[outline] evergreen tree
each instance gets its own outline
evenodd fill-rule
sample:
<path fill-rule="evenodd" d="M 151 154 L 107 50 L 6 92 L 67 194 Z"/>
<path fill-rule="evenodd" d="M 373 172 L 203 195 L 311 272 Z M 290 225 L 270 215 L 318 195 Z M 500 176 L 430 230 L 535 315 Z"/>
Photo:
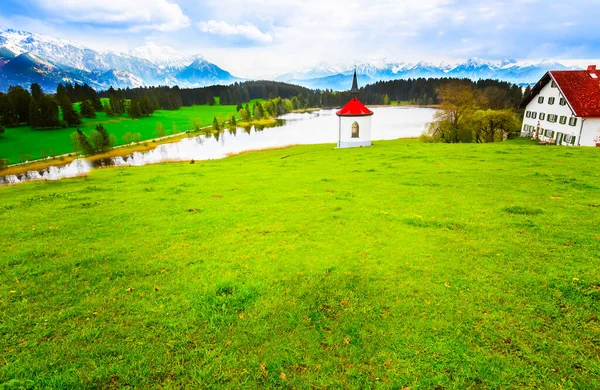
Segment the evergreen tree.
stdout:
<path fill-rule="evenodd" d="M 219 123 L 216 117 L 214 117 L 213 122 L 213 129 L 219 131 L 220 129 Z"/>
<path fill-rule="evenodd" d="M 8 92 L 6 96 L 9 102 L 9 105 L 12 111 L 11 114 L 14 114 L 16 117 L 16 124 L 23 123 L 29 123 L 29 117 L 31 97 L 30 93 L 26 90 L 20 86 L 10 86 Z"/>
<path fill-rule="evenodd" d="M 43 95 L 38 99 L 40 101 L 32 100 L 30 104 L 30 125 L 34 128 L 55 128 L 60 126 L 59 113 L 59 108 L 55 101 L 48 95 Z"/>
<path fill-rule="evenodd" d="M 241 103 L 238 103 L 236 109 L 237 113 L 238 112 L 242 109 L 243 109 L 243 107 Z"/>
<path fill-rule="evenodd" d="M 142 116 L 148 116 L 154 113 L 154 109 L 152 104 L 147 94 L 143 94 L 141 99 L 139 105 L 140 103 L 140 108 Z"/>
<path fill-rule="evenodd" d="M 0 135 L 3 135 L 5 132 L 4 128 L 0 122 Z"/>
<path fill-rule="evenodd" d="M 94 144 L 97 151 L 101 153 L 106 151 L 110 149 L 111 143 L 110 135 L 108 133 L 105 129 L 100 123 L 99 125 L 97 125 L 95 130 L 99 135 Z"/>
<path fill-rule="evenodd" d="M 128 112 L 129 116 L 133 119 L 141 118 L 142 116 L 142 111 L 139 102 L 136 100 L 132 99 L 130 103 L 129 109 Z"/>
<path fill-rule="evenodd" d="M 109 117 L 113 117 L 115 114 L 112 108 L 112 107 L 108 101 L 104 101 L 102 104 L 103 106 L 103 110 L 106 114 Z"/>
<path fill-rule="evenodd" d="M 232 115 L 230 121 L 230 125 L 232 126 L 236 126 L 236 121 L 235 116 Z"/>
<path fill-rule="evenodd" d="M 95 151 L 89 140 L 87 136 L 78 128 L 76 132 L 72 134 L 72 141 L 73 139 L 75 145 L 73 145 L 84 154 L 91 154 Z"/>
<path fill-rule="evenodd" d="M 43 92 L 41 86 L 37 83 L 32 83 L 30 88 L 32 97 L 36 102 L 40 100 L 43 95 Z"/>
<path fill-rule="evenodd" d="M 63 99 L 63 104 L 61 104 L 61 107 L 63 115 L 63 119 L 69 127 L 73 127 L 82 124 L 81 117 L 74 109 L 73 106 L 70 102 L 68 96 Z"/>
<path fill-rule="evenodd" d="M 92 103 L 90 100 L 85 100 L 80 103 L 80 112 L 83 117 L 88 118 L 95 118 L 96 116 L 96 112 Z"/>
<path fill-rule="evenodd" d="M 11 127 L 15 126 L 19 123 L 17 114 L 16 109 L 12 101 L 8 99 L 7 95 L 3 94 L 0 94 L 0 122 L 3 126 L 7 127 Z"/>

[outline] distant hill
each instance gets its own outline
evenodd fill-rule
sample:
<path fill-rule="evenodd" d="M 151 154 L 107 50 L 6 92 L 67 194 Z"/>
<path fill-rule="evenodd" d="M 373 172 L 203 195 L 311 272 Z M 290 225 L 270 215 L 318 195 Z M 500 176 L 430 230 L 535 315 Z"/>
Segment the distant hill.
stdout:
<path fill-rule="evenodd" d="M 171 48 L 148 44 L 131 50 L 128 54 L 94 50 L 73 42 L 46 36 L 0 27 L 0 91 L 6 91 L 11 84 L 27 86 L 36 81 L 46 90 L 54 90 L 59 82 L 73 82 L 86 83 L 97 89 L 107 89 L 111 86 L 118 88 L 158 85 L 178 85 L 186 87 L 198 87 L 217 84 L 228 84 L 241 80 L 198 55 L 191 56 L 180 53 Z"/>

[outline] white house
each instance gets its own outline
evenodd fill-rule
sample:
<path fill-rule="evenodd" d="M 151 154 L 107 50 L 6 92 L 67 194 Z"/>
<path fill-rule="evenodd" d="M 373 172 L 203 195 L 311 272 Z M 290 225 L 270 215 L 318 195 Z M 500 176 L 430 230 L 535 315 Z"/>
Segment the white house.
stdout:
<path fill-rule="evenodd" d="M 533 88 L 530 95 L 521 102 L 520 107 L 525 109 L 521 136 L 529 136 L 545 141 L 556 142 L 557 145 L 582 146 L 595 146 L 600 138 L 600 74 L 595 65 L 590 65 L 587 70 L 548 71 Z"/>
<path fill-rule="evenodd" d="M 339 117 L 338 132 L 338 148 L 361 147 L 371 145 L 371 117 L 374 113 L 366 107 L 357 99 L 358 91 L 356 71 L 354 73 L 352 89 L 350 91 L 354 97 L 335 114 Z"/>

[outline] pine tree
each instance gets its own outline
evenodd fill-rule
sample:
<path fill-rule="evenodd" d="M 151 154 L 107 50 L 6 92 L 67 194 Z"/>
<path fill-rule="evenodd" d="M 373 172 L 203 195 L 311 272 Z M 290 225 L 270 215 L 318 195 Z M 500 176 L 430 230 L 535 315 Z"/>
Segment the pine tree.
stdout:
<path fill-rule="evenodd" d="M 243 107 L 241 103 L 238 103 L 236 109 L 237 113 L 238 112 L 242 109 L 243 109 Z"/>
<path fill-rule="evenodd" d="M 63 119 L 67 125 L 71 127 L 79 125 L 82 123 L 80 115 L 73 108 L 68 96 L 63 98 L 63 104 L 61 104 L 61 107 L 63 115 Z"/>
<path fill-rule="evenodd" d="M 230 121 L 230 125 L 232 126 L 236 126 L 236 121 L 235 116 L 232 115 Z"/>
<path fill-rule="evenodd" d="M 106 114 L 109 117 L 113 117 L 115 114 L 112 108 L 112 107 L 108 101 L 104 101 L 102 104 L 103 106 L 103 110 Z"/>
<path fill-rule="evenodd" d="M 141 118 L 142 116 L 142 111 L 139 102 L 136 100 L 132 99 L 130 103 L 129 109 L 128 112 L 129 116 L 133 119 Z"/>
<path fill-rule="evenodd" d="M 36 102 L 40 100 L 43 95 L 43 92 L 41 86 L 37 83 L 32 83 L 30 88 L 32 97 Z"/>
<path fill-rule="evenodd" d="M 93 105 L 91 101 L 89 100 L 85 100 L 80 103 L 80 112 L 83 117 L 88 118 L 94 118 L 96 117 L 96 113 Z"/>
<path fill-rule="evenodd" d="M 111 144 L 110 137 L 110 136 L 103 126 L 100 124 L 96 126 L 96 130 L 99 134 L 100 136 L 96 142 L 95 146 L 97 151 L 100 152 L 104 152 L 110 149 Z"/>
<path fill-rule="evenodd" d="M 214 117 L 213 122 L 213 129 L 219 131 L 220 129 L 219 123 L 216 117 Z"/>
<path fill-rule="evenodd" d="M 91 154 L 95 151 L 91 144 L 86 135 L 78 128 L 76 132 L 76 133 L 73 134 L 73 138 L 75 141 L 76 145 L 81 152 L 85 154 Z"/>

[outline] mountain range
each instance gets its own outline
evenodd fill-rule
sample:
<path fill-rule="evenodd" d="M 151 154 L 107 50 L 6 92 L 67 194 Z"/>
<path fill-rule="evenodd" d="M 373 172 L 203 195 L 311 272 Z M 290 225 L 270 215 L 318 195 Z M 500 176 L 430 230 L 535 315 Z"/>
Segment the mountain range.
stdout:
<path fill-rule="evenodd" d="M 46 90 L 55 90 L 59 82 L 86 83 L 99 90 L 108 89 L 111 85 L 115 88 L 161 85 L 178 85 L 182 87 L 195 87 L 218 84 L 228 84 L 241 79 L 205 60 L 202 56 L 180 54 L 171 48 L 150 44 L 135 48 L 128 53 L 119 53 L 108 51 L 97 51 L 71 41 L 0 27 L 0 90 L 5 91 L 11 85 L 22 85 L 27 86 L 34 82 L 38 83 Z"/>
<path fill-rule="evenodd" d="M 111 86 L 117 88 L 164 85 L 187 87 L 196 87 L 219 84 L 229 84 L 243 79 L 233 76 L 227 71 L 209 62 L 201 56 L 183 54 L 172 48 L 151 43 L 132 49 L 127 53 L 119 53 L 108 51 L 98 51 L 70 41 L 7 28 L 0 27 L 0 91 L 6 91 L 10 85 L 22 85 L 26 87 L 37 81 L 46 91 L 53 91 L 59 82 L 85 83 L 99 90 L 105 90 Z M 547 70 L 570 69 L 557 61 L 545 60 L 538 62 L 521 62 L 511 59 L 500 61 L 489 61 L 471 57 L 467 62 L 455 64 L 421 62 L 413 63 L 386 61 L 372 61 L 344 67 L 323 63 L 311 68 L 281 75 L 276 80 L 318 89 L 346 90 L 351 85 L 353 70 L 357 71 L 361 85 L 390 80 L 424 77 L 452 77 L 476 79 L 492 78 L 523 85 L 536 83 Z"/>
<path fill-rule="evenodd" d="M 441 63 L 437 64 L 422 61 L 417 63 L 378 61 L 358 64 L 354 67 L 335 67 L 330 64 L 322 63 L 312 68 L 279 76 L 276 80 L 300 85 L 315 89 L 327 89 L 340 90 L 347 89 L 352 82 L 353 71 L 356 69 L 361 85 L 371 84 L 379 81 L 383 81 L 424 77 L 428 78 L 432 77 L 439 78 L 445 77 L 477 79 L 496 79 L 522 85 L 529 84 L 534 84 L 549 70 L 557 70 L 572 69 L 556 61 L 546 60 L 535 62 L 519 62 L 513 59 L 507 59 L 500 61 L 489 61 L 477 58 L 471 58 L 462 63 L 452 64 Z"/>

